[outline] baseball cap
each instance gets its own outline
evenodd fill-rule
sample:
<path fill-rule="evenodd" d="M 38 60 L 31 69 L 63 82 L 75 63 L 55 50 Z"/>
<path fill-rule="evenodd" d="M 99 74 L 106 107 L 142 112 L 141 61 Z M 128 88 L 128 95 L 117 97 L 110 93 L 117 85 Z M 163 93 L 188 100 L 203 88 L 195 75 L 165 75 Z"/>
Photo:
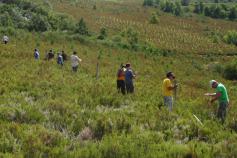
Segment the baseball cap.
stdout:
<path fill-rule="evenodd" d="M 217 83 L 217 81 L 215 80 L 210 80 L 209 83 L 212 88 L 213 83 Z"/>

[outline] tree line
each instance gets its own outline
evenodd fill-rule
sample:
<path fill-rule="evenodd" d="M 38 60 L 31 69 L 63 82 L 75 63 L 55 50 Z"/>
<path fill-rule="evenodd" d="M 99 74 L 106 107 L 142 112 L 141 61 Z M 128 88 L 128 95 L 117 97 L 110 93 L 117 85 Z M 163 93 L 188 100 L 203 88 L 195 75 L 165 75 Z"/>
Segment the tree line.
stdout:
<path fill-rule="evenodd" d="M 236 20 L 237 18 L 237 5 L 233 5 L 231 6 L 223 3 L 219 3 L 219 1 L 217 0 L 215 0 L 215 3 L 209 4 L 205 3 L 202 1 L 198 1 L 194 3 L 194 9 L 191 10 L 189 6 L 190 6 L 190 0 L 171 1 L 172 0 L 144 0 L 143 5 L 144 6 L 151 6 L 159 8 L 163 11 L 166 12 L 171 13 L 177 16 L 179 16 L 183 14 L 183 13 L 192 10 L 190 11 L 197 14 L 201 14 L 210 17 L 214 18 L 223 19 Z"/>

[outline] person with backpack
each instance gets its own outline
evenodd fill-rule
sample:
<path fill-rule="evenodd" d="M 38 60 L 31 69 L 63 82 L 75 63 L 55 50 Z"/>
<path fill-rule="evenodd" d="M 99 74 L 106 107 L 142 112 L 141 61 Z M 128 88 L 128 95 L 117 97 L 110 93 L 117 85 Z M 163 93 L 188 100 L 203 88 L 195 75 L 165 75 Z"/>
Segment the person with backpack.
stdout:
<path fill-rule="evenodd" d="M 73 72 L 77 72 L 78 66 L 79 64 L 82 60 L 77 56 L 77 52 L 75 50 L 71 56 L 71 60 L 72 68 Z"/>
<path fill-rule="evenodd" d="M 62 66 L 63 66 L 63 62 L 64 62 L 63 58 L 62 53 L 58 53 L 57 62 L 57 64 L 61 65 Z"/>
<path fill-rule="evenodd" d="M 62 53 L 63 61 L 66 61 L 67 59 L 67 55 L 62 49 Z"/>
<path fill-rule="evenodd" d="M 34 58 L 37 60 L 39 60 L 40 54 L 37 48 L 36 50 L 35 48 L 34 53 Z"/>
<path fill-rule="evenodd" d="M 133 71 L 131 67 L 131 64 L 129 63 L 126 64 L 125 79 L 125 84 L 127 93 L 134 93 L 134 89 L 133 78 L 134 80 L 136 76 Z"/>
<path fill-rule="evenodd" d="M 117 73 L 117 89 L 120 94 L 121 91 L 124 96 L 125 94 L 125 73 L 126 69 L 124 65 L 122 63 L 121 66 Z"/>

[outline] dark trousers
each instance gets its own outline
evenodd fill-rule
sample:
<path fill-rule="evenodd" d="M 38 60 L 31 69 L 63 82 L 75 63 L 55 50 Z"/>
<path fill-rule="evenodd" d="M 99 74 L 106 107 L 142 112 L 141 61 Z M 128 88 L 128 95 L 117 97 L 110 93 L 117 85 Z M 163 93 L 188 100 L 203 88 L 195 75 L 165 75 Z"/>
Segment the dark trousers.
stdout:
<path fill-rule="evenodd" d="M 126 89 L 127 93 L 134 93 L 134 87 L 132 82 L 126 82 Z"/>
<path fill-rule="evenodd" d="M 229 103 L 225 103 L 221 102 L 223 103 L 219 103 L 219 108 L 218 109 L 217 116 L 221 121 L 223 125 L 224 122 L 226 117 L 226 113 L 227 109 L 226 111 L 228 104 Z"/>
<path fill-rule="evenodd" d="M 125 94 L 125 81 L 123 80 L 117 80 L 117 88 L 118 92 L 122 92 L 122 94 Z"/>
<path fill-rule="evenodd" d="M 75 72 L 77 72 L 78 66 L 74 66 L 73 68 L 72 66 L 72 70 Z"/>
<path fill-rule="evenodd" d="M 4 41 L 4 44 L 7 44 L 8 42 L 9 41 Z"/>

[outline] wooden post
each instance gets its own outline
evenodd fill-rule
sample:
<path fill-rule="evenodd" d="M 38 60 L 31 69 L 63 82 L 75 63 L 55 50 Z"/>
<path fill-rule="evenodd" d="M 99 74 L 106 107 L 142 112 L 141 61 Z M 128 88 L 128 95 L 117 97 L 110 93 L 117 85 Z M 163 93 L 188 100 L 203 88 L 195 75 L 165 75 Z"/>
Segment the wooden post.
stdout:
<path fill-rule="evenodd" d="M 177 87 L 175 87 L 174 90 L 174 103 L 173 101 L 174 105 L 175 105 L 177 98 Z M 177 84 L 177 80 L 174 80 L 174 86 L 178 85 Z"/>
<path fill-rule="evenodd" d="M 99 62 L 97 62 L 96 71 L 96 80 L 100 79 L 99 78 Z"/>

